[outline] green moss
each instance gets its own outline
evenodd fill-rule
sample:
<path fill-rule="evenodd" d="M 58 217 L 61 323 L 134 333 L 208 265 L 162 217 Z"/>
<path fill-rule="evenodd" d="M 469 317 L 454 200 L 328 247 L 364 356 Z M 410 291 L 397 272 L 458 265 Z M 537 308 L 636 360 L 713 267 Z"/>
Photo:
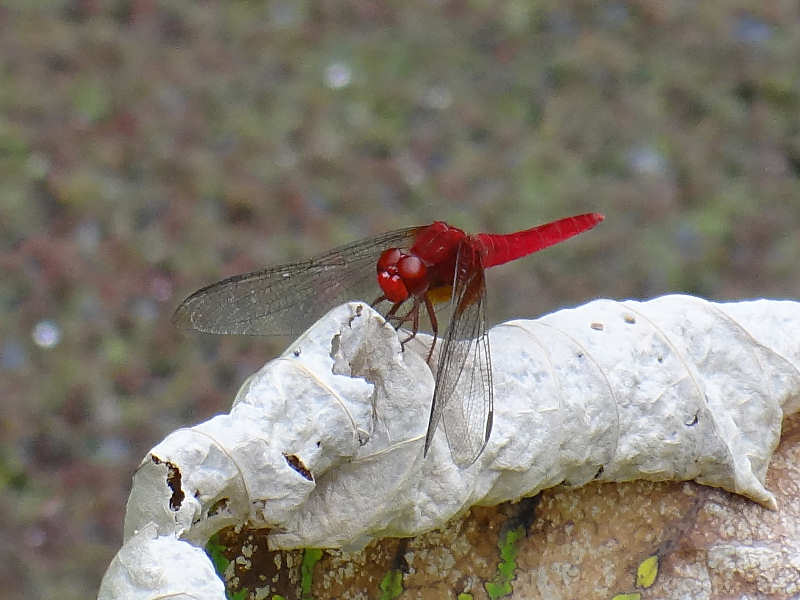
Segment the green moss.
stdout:
<path fill-rule="evenodd" d="M 520 539 L 524 536 L 524 528 L 520 526 L 505 533 L 497 545 L 500 550 L 501 561 L 498 566 L 497 573 L 492 581 L 486 583 L 485 588 L 490 598 L 493 600 L 509 595 L 513 590 L 511 583 L 517 566 L 516 561 L 519 551 L 517 544 Z"/>
<path fill-rule="evenodd" d="M 225 572 L 231 562 L 223 554 L 227 548 L 219 542 L 219 536 L 216 534 L 210 538 L 205 547 L 206 553 L 212 561 L 215 571 L 224 582 Z M 249 593 L 247 589 L 242 589 L 235 591 L 226 590 L 226 598 L 229 600 L 245 600 Z"/>
<path fill-rule="evenodd" d="M 217 534 L 213 534 L 205 546 L 205 551 L 211 560 L 217 574 L 222 578 L 230 562 L 224 555 L 223 553 L 227 548 L 219 542 L 219 538 Z"/>
<path fill-rule="evenodd" d="M 304 551 L 301 567 L 301 583 L 302 597 L 304 600 L 312 598 L 311 593 L 313 570 L 316 564 L 321 558 L 323 553 L 321 549 L 311 549 L 309 548 Z"/>
<path fill-rule="evenodd" d="M 402 572 L 396 569 L 391 569 L 384 577 L 379 586 L 381 591 L 380 600 L 391 600 L 400 596 L 403 591 L 402 578 L 403 577 Z"/>

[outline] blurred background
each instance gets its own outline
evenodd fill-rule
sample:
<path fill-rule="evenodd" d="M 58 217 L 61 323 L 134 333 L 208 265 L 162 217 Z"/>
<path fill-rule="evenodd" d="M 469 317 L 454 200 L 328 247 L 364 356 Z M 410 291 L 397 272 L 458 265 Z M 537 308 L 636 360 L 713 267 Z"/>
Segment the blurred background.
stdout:
<path fill-rule="evenodd" d="M 133 471 L 143 455 L 170 431 L 227 411 L 240 382 L 289 343 L 290 339 L 217 337 L 173 331 L 168 317 L 184 295 L 221 277 L 303 257 L 386 230 L 444 220 L 469 231 L 509 232 L 575 213 L 600 211 L 608 218 L 598 228 L 559 246 L 488 272 L 488 309 L 493 323 L 514 317 L 529 317 L 598 297 L 643 298 L 679 291 L 719 300 L 800 297 L 800 5 L 795 1 L 661 2 L 418 0 L 392 4 L 369 0 L 230 2 L 173 0 L 7 0 L 0 5 L 0 304 L 0 584 L 5 598 L 90 598 L 121 541 L 123 511 Z"/>

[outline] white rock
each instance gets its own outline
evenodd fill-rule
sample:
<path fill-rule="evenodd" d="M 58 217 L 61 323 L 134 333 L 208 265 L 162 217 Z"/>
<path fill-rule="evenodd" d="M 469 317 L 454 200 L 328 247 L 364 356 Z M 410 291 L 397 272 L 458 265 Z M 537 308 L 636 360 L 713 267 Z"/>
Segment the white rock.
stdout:
<path fill-rule="evenodd" d="M 153 600 L 157 598 L 184 599 L 225 600 L 225 586 L 216 575 L 209 559 L 202 549 L 180 540 L 174 535 L 159 536 L 155 525 L 151 524 L 129 538 L 108 567 L 99 590 L 98 598 L 123 598 L 127 600 Z"/>
<path fill-rule="evenodd" d="M 351 303 L 334 309 L 243 385 L 229 414 L 171 434 L 148 454 L 135 475 L 125 522 L 125 545 L 107 572 L 100 598 L 116 598 L 117 580 L 136 566 L 128 563 L 124 572 L 115 567 L 144 530 L 198 552 L 179 538 L 201 547 L 217 529 L 246 521 L 269 528 L 272 548 L 325 547 L 360 548 L 376 537 L 415 535 L 439 526 L 475 504 L 491 505 L 533 494 L 561 483 L 577 486 L 592 480 L 690 480 L 728 489 L 775 509 L 775 499 L 763 484 L 770 457 L 779 439 L 782 415 L 800 407 L 800 345 L 796 344 L 800 303 L 764 300 L 716 304 L 688 296 L 666 296 L 647 302 L 599 300 L 537 319 L 504 323 L 490 330 L 496 411 L 491 439 L 477 462 L 463 470 L 453 463 L 443 431 L 438 432 L 426 459 L 422 452 L 434 379 L 425 361 L 430 338 L 420 335 L 402 351 L 396 332 L 365 304 Z"/>

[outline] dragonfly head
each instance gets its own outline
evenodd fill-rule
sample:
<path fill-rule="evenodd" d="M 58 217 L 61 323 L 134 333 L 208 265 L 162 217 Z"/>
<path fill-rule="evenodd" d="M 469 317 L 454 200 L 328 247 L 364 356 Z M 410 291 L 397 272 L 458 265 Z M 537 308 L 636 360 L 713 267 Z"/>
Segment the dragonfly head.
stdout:
<path fill-rule="evenodd" d="M 427 268 L 423 261 L 415 255 L 403 252 L 397 248 L 391 248 L 384 251 L 378 260 L 377 267 L 378 282 L 384 294 L 388 300 L 395 303 L 404 301 L 410 296 L 424 293 L 428 286 Z"/>

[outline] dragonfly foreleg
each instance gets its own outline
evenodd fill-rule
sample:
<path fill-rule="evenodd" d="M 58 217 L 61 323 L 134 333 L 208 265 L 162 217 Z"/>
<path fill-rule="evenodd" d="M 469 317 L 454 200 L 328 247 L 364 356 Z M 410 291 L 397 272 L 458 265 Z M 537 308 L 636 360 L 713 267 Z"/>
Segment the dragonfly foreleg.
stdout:
<path fill-rule="evenodd" d="M 388 298 L 384 295 L 379 295 L 370 305 L 370 307 L 373 308 L 380 303 Z"/>
<path fill-rule="evenodd" d="M 389 311 L 384 315 L 384 320 L 391 322 L 399 319 L 399 323 L 395 327 L 396 329 L 401 325 L 405 318 L 405 317 L 402 318 L 395 314 L 404 302 L 398 302 L 393 304 Z"/>

